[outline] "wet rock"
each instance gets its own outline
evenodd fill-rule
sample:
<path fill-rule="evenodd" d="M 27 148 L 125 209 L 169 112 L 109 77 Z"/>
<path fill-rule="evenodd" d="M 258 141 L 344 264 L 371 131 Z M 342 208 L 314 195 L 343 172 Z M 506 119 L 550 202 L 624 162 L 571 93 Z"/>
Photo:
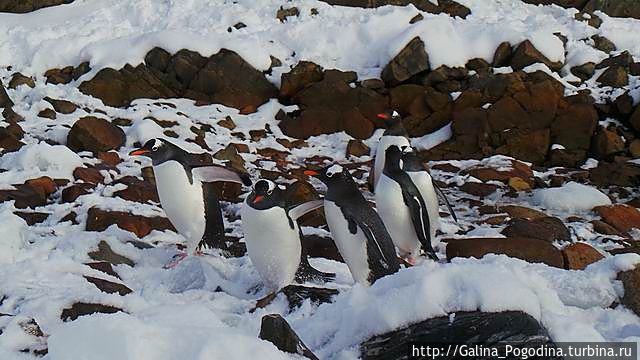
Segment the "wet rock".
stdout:
<path fill-rule="evenodd" d="M 349 156 L 353 156 L 358 157 L 362 156 L 369 155 L 370 151 L 370 148 L 360 140 L 355 140 L 353 139 L 348 142 L 347 146 L 346 155 Z"/>
<path fill-rule="evenodd" d="M 408 79 L 417 74 L 429 69 L 429 59 L 425 49 L 423 41 L 417 37 L 411 40 L 385 67 L 382 72 L 381 78 L 389 85 L 392 86 L 396 85 Z"/>
<path fill-rule="evenodd" d="M 15 89 L 19 86 L 24 85 L 26 85 L 32 88 L 36 87 L 35 86 L 35 82 L 32 77 L 28 77 L 18 72 L 18 73 L 13 74 L 11 79 L 8 84 L 9 89 Z"/>
<path fill-rule="evenodd" d="M 591 246 L 585 243 L 575 243 L 568 246 L 562 250 L 564 256 L 565 268 L 569 270 L 584 270 L 587 266 L 604 258 L 604 256 Z"/>
<path fill-rule="evenodd" d="M 110 226 L 115 224 L 120 228 L 131 232 L 140 238 L 149 234 L 152 230 L 156 230 L 160 231 L 169 230 L 175 231 L 168 219 L 160 217 L 146 217 L 118 211 L 106 211 L 93 207 L 88 210 L 88 216 L 86 226 L 86 231 L 104 231 Z"/>
<path fill-rule="evenodd" d="M 260 329 L 259 338 L 271 342 L 280 350 L 289 353 L 300 355 L 307 358 L 316 360 L 318 359 L 302 341 L 282 316 L 278 314 L 269 314 L 262 317 L 261 327 Z"/>
<path fill-rule="evenodd" d="M 285 99 L 289 98 L 297 93 L 309 85 L 315 82 L 321 81 L 323 77 L 323 68 L 312 62 L 304 61 L 300 61 L 290 72 L 281 74 L 280 98 Z"/>
<path fill-rule="evenodd" d="M 124 310 L 117 307 L 112 306 L 108 305 L 80 302 L 76 302 L 69 308 L 63 309 L 60 318 L 64 321 L 71 321 L 76 320 L 79 316 L 89 315 L 97 313 L 101 313 L 108 314 L 119 312 Z"/>
<path fill-rule="evenodd" d="M 593 75 L 595 71 L 595 63 L 591 62 L 587 62 L 587 63 L 577 66 L 571 67 L 570 71 L 571 73 L 579 78 L 584 81 L 590 79 Z"/>
<path fill-rule="evenodd" d="M 458 239 L 448 239 L 446 251 L 448 261 L 455 257 L 470 257 L 481 258 L 488 253 L 501 254 L 517 258 L 533 263 L 541 262 L 553 267 L 564 268 L 564 261 L 561 251 L 550 243 L 536 239 L 524 237 L 517 237 L 513 238 L 480 238 Z"/>
<path fill-rule="evenodd" d="M 87 281 L 95 285 L 99 289 L 103 292 L 111 294 L 117 293 L 122 296 L 127 295 L 133 291 L 123 284 L 116 283 L 111 281 L 94 277 L 88 276 L 83 276 Z"/>
<path fill-rule="evenodd" d="M 640 212 L 637 208 L 622 204 L 615 204 L 617 205 L 595 207 L 594 210 L 602 219 L 606 223 L 614 227 L 614 228 L 622 233 L 626 233 L 633 228 L 640 229 Z"/>
<path fill-rule="evenodd" d="M 117 149 L 124 145 L 126 138 L 125 134 L 121 128 L 104 119 L 90 116 L 81 118 L 75 122 L 67 136 L 67 146 L 77 152 L 79 151 L 104 152 Z"/>
<path fill-rule="evenodd" d="M 604 86 L 610 86 L 616 88 L 620 88 L 628 85 L 629 82 L 627 70 L 621 66 L 611 66 L 604 71 L 597 79 L 597 82 Z"/>
<path fill-rule="evenodd" d="M 502 234 L 508 237 L 527 237 L 552 242 L 558 240 L 571 241 L 571 235 L 568 229 L 560 219 L 553 217 L 540 217 L 531 220 L 515 218 L 511 220 L 506 228 L 502 232 Z"/>
<path fill-rule="evenodd" d="M 299 9 L 296 7 L 286 8 L 286 9 L 281 6 L 278 10 L 276 14 L 276 18 L 280 20 L 280 22 L 286 22 L 288 17 L 294 17 L 292 16 L 298 17 L 299 15 Z"/>
<path fill-rule="evenodd" d="M 533 46 L 533 44 L 528 40 L 521 42 L 515 50 L 511 61 L 511 65 L 514 70 L 521 70 L 526 67 L 535 63 L 542 63 L 548 66 L 552 71 L 559 71 L 563 65 L 561 62 L 552 62 Z"/>
<path fill-rule="evenodd" d="M 49 97 L 44 97 L 46 98 L 42 99 L 48 102 L 53 106 L 55 111 L 62 114 L 70 114 L 74 112 L 78 107 L 78 106 L 73 103 L 69 101 L 56 99 L 53 99 Z"/>
<path fill-rule="evenodd" d="M 592 139 L 591 152 L 599 159 L 618 153 L 624 150 L 625 146 L 625 142 L 619 135 L 612 131 L 602 128 L 601 128 Z"/>
<path fill-rule="evenodd" d="M 375 336 L 362 343 L 360 347 L 360 356 L 364 360 L 406 359 L 412 344 L 449 344 L 454 343 L 479 345 L 484 349 L 497 348 L 500 354 L 505 354 L 507 343 L 524 350 L 545 347 L 552 348 L 556 347 L 545 328 L 533 317 L 523 312 L 517 311 L 509 311 L 490 313 L 472 311 L 470 312 L 458 312 L 421 321 L 397 330 Z M 551 360 L 562 359 L 558 357 L 547 357 Z"/>
<path fill-rule="evenodd" d="M 114 265 L 125 264 L 131 266 L 135 265 L 134 261 L 128 258 L 113 251 L 107 242 L 103 240 L 99 242 L 97 246 L 97 250 L 88 253 L 88 256 L 93 260 L 101 262 L 105 262 Z"/>
<path fill-rule="evenodd" d="M 624 296 L 620 299 L 622 304 L 633 311 L 636 315 L 640 316 L 640 267 L 637 267 L 632 270 L 621 272 L 618 274 L 617 279 L 621 281 L 623 285 L 624 289 Z"/>
<path fill-rule="evenodd" d="M 299 285 L 289 285 L 281 290 L 284 293 L 288 300 L 290 309 L 293 309 L 302 305 L 305 299 L 309 299 L 313 304 L 318 305 L 322 303 L 327 303 L 331 302 L 332 297 L 338 294 L 338 291 L 334 289 L 314 287 L 310 287 Z"/>

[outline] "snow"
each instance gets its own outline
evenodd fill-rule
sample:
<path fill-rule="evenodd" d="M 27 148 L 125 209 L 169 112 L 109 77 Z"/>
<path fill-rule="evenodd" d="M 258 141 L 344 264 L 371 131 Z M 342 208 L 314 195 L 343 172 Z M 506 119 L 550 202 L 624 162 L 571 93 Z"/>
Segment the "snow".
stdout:
<path fill-rule="evenodd" d="M 597 206 L 606 205 L 610 205 L 611 201 L 608 196 L 597 189 L 593 187 L 574 182 L 569 182 L 558 188 L 553 188 L 538 190 L 534 191 L 533 200 L 534 203 L 546 209 L 560 210 L 574 212 L 589 211 Z"/>
<path fill-rule="evenodd" d="M 11 210 L 11 206 L 5 203 L 5 204 L 0 205 L 0 227 L 0 249 L 0 264 L 12 263 L 16 260 L 21 248 L 25 243 L 24 234 L 27 230 L 27 224 L 23 219 L 13 214 Z"/>
<path fill-rule="evenodd" d="M 412 139 L 411 143 L 414 148 L 419 151 L 426 150 L 430 149 L 450 139 L 453 135 L 451 125 L 452 127 L 452 123 L 450 123 L 437 130 L 432 133 L 425 135 L 419 138 Z"/>
<path fill-rule="evenodd" d="M 136 143 L 143 145 L 147 141 L 151 139 L 161 138 L 165 138 L 162 127 L 153 121 L 148 119 L 142 119 L 134 122 L 126 131 L 126 146 L 132 146 Z"/>
<path fill-rule="evenodd" d="M 9 171 L 0 173 L 0 187 L 5 187 L 11 184 L 20 184 L 29 179 L 42 176 L 48 176 L 54 179 L 59 178 L 73 179 L 73 170 L 77 167 L 82 166 L 82 159 L 75 153 L 65 146 L 61 145 L 50 145 L 43 142 L 23 146 L 18 152 L 6 154 L 0 158 L 0 169 L 4 169 Z"/>

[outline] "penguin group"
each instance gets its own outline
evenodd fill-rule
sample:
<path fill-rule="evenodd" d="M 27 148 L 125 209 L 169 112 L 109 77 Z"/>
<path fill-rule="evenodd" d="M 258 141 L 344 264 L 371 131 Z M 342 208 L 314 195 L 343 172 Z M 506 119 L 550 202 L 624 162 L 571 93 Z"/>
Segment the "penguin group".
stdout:
<path fill-rule="evenodd" d="M 338 164 L 331 164 L 319 169 L 306 169 L 303 174 L 319 179 L 327 188 L 324 199 L 291 205 L 288 188 L 266 179 L 260 179 L 253 183 L 247 175 L 203 160 L 201 154 L 189 153 L 166 139 L 151 139 L 140 148 L 130 152 L 130 156 L 147 156 L 151 161 L 161 206 L 176 229 L 186 240 L 186 252 L 179 252 L 164 268 L 173 268 L 189 254 L 198 254 L 202 247 L 225 248 L 225 229 L 220 203 L 214 188 L 215 182 L 232 182 L 251 186 L 251 191 L 242 204 L 240 214 L 248 256 L 270 293 L 258 301 L 255 308 L 266 306 L 280 290 L 296 281 L 313 280 L 331 280 L 336 274 L 324 273 L 310 266 L 301 242 L 302 234 L 297 220 L 309 212 L 323 207 L 328 227 L 334 242 L 356 282 L 368 286 L 383 277 L 397 272 L 402 264 L 410 266 L 424 258 L 439 261 L 435 249 L 439 242 L 435 234 L 440 224 L 438 197 L 443 199 L 453 218 L 457 220 L 449 203 L 411 147 L 408 135 L 397 112 L 391 111 L 377 115 L 387 127 L 376 148 L 374 165 L 369 177 L 371 188 L 375 195 L 376 209 L 364 196 L 347 168 Z"/>

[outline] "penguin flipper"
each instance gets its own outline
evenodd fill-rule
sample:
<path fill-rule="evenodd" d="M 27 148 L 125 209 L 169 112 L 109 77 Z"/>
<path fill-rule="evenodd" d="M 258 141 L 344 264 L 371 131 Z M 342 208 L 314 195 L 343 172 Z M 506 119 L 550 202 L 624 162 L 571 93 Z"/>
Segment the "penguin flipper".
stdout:
<path fill-rule="evenodd" d="M 402 194 L 405 205 L 409 208 L 409 211 L 414 228 L 419 241 L 428 257 L 436 261 L 439 260 L 431 244 L 431 226 L 427 208 L 422 197 L 418 194 L 412 194 L 407 191 L 403 190 Z"/>
<path fill-rule="evenodd" d="M 222 212 L 215 188 L 214 183 L 203 183 L 202 185 L 204 200 L 205 198 L 205 219 L 206 217 L 205 231 L 202 238 L 197 247 L 200 248 L 218 248 L 223 250 L 227 248 L 225 241 L 224 222 Z"/>
<path fill-rule="evenodd" d="M 438 197 L 442 200 L 443 200 L 446 205 L 449 212 L 455 221 L 458 222 L 458 220 L 455 212 L 450 204 L 450 203 L 447 197 L 437 184 L 433 178 L 432 179 L 432 183 Z"/>
<path fill-rule="evenodd" d="M 242 176 L 236 172 L 223 167 L 217 166 L 204 166 L 200 167 L 192 168 L 192 173 L 194 177 L 198 179 L 202 182 L 231 182 L 249 185 L 252 183 L 250 181 L 246 176 Z"/>
<path fill-rule="evenodd" d="M 307 255 L 303 253 L 301 257 L 301 261 L 297 271 L 295 275 L 295 280 L 300 283 L 304 283 L 305 281 L 309 281 L 317 283 L 324 283 L 329 282 L 335 279 L 336 275 L 335 273 L 326 273 L 319 270 L 315 268 L 309 263 Z"/>
<path fill-rule="evenodd" d="M 324 204 L 324 200 L 313 200 L 296 206 L 290 209 L 289 212 L 290 217 L 295 221 L 304 215 L 323 206 Z"/>

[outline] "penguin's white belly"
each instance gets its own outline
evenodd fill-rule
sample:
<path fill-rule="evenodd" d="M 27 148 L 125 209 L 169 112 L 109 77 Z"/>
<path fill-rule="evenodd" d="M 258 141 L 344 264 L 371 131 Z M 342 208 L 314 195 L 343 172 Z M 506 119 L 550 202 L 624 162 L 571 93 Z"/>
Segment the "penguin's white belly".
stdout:
<path fill-rule="evenodd" d="M 385 161 L 385 153 L 386 149 L 392 145 L 397 145 L 400 149 L 404 146 L 410 146 L 409 140 L 403 136 L 382 136 L 376 148 L 375 160 L 374 167 L 374 191 L 382 175 L 384 167 Z"/>
<path fill-rule="evenodd" d="M 370 272 L 367 256 L 367 250 L 366 248 L 367 238 L 358 226 L 356 234 L 350 234 L 348 227 L 348 223 L 339 207 L 333 202 L 325 200 L 324 205 L 326 219 L 334 241 L 341 255 L 349 268 L 354 280 L 364 285 L 368 285 Z"/>
<path fill-rule="evenodd" d="M 410 210 L 405 204 L 402 195 L 402 190 L 400 186 L 397 182 L 382 174 L 375 193 L 377 211 L 382 219 L 392 239 L 395 246 L 400 250 L 400 254 L 404 256 L 411 255 L 415 256 L 419 254 L 420 246 L 411 217 Z"/>
<path fill-rule="evenodd" d="M 433 185 L 431 176 L 425 172 L 407 172 L 420 192 L 427 207 L 430 223 L 431 243 L 435 250 L 436 245 L 441 241 L 435 237 L 436 230 L 440 228 L 440 221 L 438 199 Z"/>
<path fill-rule="evenodd" d="M 170 221 L 181 235 L 187 239 L 187 249 L 188 253 L 193 252 L 202 238 L 206 229 L 205 208 L 202 185 L 200 182 L 194 179 L 193 184 L 190 183 L 184 168 L 181 164 L 176 161 L 167 161 L 159 165 L 153 167 L 156 181 L 158 194 L 162 207 Z"/>
<path fill-rule="evenodd" d="M 263 210 L 258 210 L 251 207 L 245 201 L 241 209 L 241 216 L 247 250 L 250 259 L 260 274 L 266 285 L 276 291 L 292 283 L 300 262 L 301 252 L 301 242 L 299 236 L 299 229 L 297 224 L 294 220 L 294 229 L 290 227 L 288 219 L 284 209 L 280 207 L 275 207 Z"/>

